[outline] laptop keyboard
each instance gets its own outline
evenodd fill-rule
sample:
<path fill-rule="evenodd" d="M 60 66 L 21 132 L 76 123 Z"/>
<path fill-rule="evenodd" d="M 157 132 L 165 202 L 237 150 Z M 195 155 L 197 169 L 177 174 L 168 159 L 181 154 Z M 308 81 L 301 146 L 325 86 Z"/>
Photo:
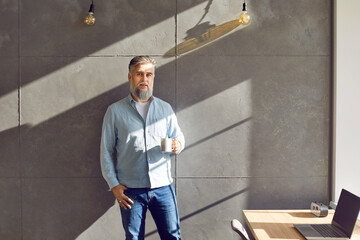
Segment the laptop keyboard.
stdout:
<path fill-rule="evenodd" d="M 310 225 L 323 236 L 326 237 L 347 237 L 346 235 L 341 232 L 331 225 L 325 224 L 312 224 L 314 225 Z"/>

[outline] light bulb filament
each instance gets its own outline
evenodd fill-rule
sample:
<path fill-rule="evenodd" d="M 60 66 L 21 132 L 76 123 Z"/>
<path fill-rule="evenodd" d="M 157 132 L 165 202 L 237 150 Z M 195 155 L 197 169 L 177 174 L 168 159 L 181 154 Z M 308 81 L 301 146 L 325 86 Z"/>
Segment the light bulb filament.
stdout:
<path fill-rule="evenodd" d="M 94 6 L 93 2 L 90 6 L 90 8 L 87 16 L 85 17 L 84 22 L 85 24 L 90 25 L 90 26 L 95 24 L 96 20 L 95 16 L 94 15 Z"/>

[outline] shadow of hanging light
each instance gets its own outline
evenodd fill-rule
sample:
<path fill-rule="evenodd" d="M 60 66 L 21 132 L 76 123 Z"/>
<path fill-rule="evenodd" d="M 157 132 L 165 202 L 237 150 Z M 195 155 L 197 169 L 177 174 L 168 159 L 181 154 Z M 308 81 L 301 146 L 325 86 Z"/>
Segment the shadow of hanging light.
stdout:
<path fill-rule="evenodd" d="M 96 20 L 96 19 L 94 15 L 94 7 L 93 0 L 92 1 L 88 14 L 85 18 L 84 20 L 84 24 L 89 25 L 87 26 L 91 26 L 95 24 Z"/>
<path fill-rule="evenodd" d="M 218 25 L 219 26 L 209 24 L 208 22 L 198 25 L 193 28 L 188 30 L 187 33 L 188 35 L 183 42 L 180 43 L 176 46 L 166 52 L 162 57 L 168 58 L 166 57 L 171 57 L 189 52 L 213 42 L 223 36 L 229 33 L 241 25 L 249 25 L 251 18 L 247 10 L 247 4 L 244 0 L 242 13 L 240 15 L 237 19 Z M 199 28 L 204 28 L 204 25 L 207 25 L 208 27 L 205 31 Z M 200 34 L 194 34 L 194 32 L 200 32 Z"/>

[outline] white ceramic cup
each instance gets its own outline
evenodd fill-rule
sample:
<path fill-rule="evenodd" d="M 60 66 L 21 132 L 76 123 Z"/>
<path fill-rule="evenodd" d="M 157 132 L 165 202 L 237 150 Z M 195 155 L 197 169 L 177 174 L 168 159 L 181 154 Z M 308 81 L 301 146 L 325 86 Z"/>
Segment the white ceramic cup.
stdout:
<path fill-rule="evenodd" d="M 164 152 L 172 152 L 172 139 L 170 138 L 161 138 L 161 151 Z"/>

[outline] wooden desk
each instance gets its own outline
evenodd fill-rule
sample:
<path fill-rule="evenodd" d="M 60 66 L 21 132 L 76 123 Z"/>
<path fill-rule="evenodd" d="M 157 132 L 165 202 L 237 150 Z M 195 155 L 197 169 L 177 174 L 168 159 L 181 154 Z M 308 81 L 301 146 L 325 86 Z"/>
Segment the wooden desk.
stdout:
<path fill-rule="evenodd" d="M 327 217 L 317 217 L 312 214 L 309 210 L 243 210 L 243 214 L 248 225 L 255 239 L 263 240 L 264 239 L 279 239 L 283 240 L 288 239 L 304 239 L 300 233 L 293 227 L 293 224 L 324 223 L 331 223 L 334 214 L 334 210 L 329 210 L 329 213 Z M 360 239 L 360 221 L 358 221 L 351 239 Z"/>

